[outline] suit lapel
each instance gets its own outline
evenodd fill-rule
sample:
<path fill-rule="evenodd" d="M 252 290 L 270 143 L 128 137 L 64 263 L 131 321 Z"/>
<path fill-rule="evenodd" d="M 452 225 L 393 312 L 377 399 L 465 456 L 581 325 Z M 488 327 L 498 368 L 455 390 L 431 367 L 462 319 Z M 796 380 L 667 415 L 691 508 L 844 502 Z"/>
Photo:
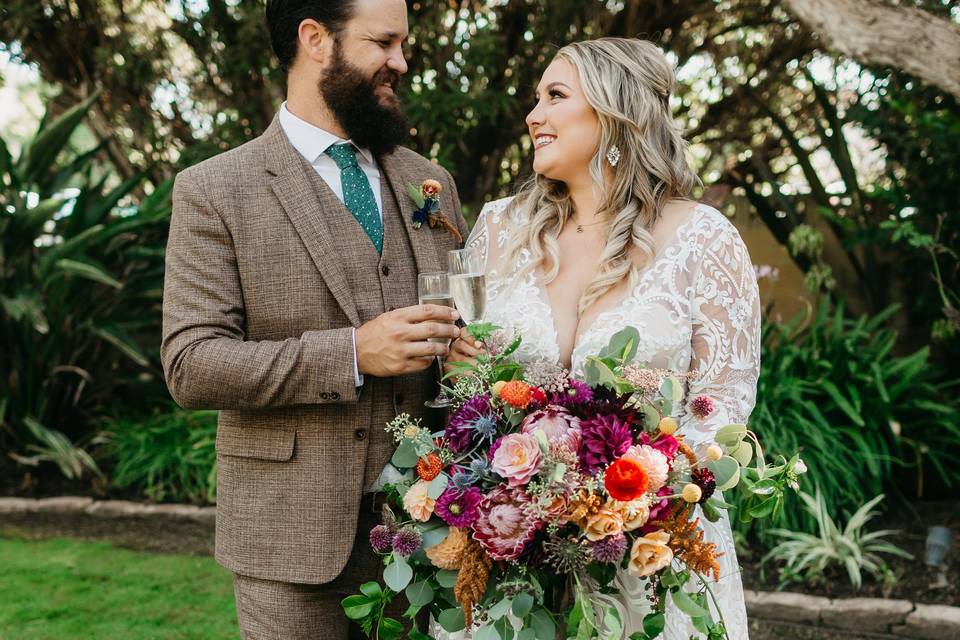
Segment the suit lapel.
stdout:
<path fill-rule="evenodd" d="M 408 185 L 418 186 L 430 176 L 414 176 L 405 165 L 398 160 L 394 154 L 388 154 L 379 158 L 382 177 L 391 190 L 398 206 L 398 210 L 413 251 L 418 273 L 435 272 L 444 270 L 441 265 L 433 238 L 434 231 L 425 225 L 418 229 L 413 228 L 412 214 L 415 207 L 408 193 Z"/>
<path fill-rule="evenodd" d="M 264 134 L 266 169 L 272 175 L 271 188 L 283 207 L 330 291 L 350 321 L 355 326 L 360 326 L 361 321 L 339 257 L 343 252 L 343 248 L 336 245 L 328 221 L 321 211 L 342 205 L 330 189 L 315 189 L 307 171 L 314 170 L 290 144 L 276 117 Z"/>

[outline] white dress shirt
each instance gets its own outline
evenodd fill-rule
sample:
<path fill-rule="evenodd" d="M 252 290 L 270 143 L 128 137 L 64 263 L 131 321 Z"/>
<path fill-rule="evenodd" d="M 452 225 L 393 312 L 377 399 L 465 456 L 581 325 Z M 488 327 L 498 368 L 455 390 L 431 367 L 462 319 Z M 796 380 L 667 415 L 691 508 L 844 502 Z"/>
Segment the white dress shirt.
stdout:
<path fill-rule="evenodd" d="M 344 201 L 341 179 L 341 172 L 335 161 L 324 152 L 332 145 L 352 142 L 341 138 L 302 119 L 290 112 L 284 101 L 281 105 L 278 115 L 280 126 L 293 147 L 303 156 L 339 199 Z M 369 150 L 360 148 L 354 145 L 358 164 L 368 180 L 376 200 L 378 210 L 382 222 L 383 213 L 380 170 Z M 358 369 L 355 340 L 356 328 L 353 332 L 354 348 L 354 367 L 356 386 L 363 386 L 363 378 Z"/>

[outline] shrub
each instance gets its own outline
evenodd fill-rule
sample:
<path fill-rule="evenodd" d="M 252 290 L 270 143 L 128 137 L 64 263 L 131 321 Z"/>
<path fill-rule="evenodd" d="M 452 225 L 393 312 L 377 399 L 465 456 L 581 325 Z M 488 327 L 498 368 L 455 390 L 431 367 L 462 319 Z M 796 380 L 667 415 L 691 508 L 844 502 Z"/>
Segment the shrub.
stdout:
<path fill-rule="evenodd" d="M 151 500 L 202 503 L 214 503 L 216 492 L 216 411 L 201 411 L 189 412 L 175 408 L 168 412 L 155 414 L 147 418 L 117 420 L 109 425 L 105 434 L 108 440 L 107 454 L 114 464 L 111 476 L 112 484 L 120 488 L 133 488 Z"/>

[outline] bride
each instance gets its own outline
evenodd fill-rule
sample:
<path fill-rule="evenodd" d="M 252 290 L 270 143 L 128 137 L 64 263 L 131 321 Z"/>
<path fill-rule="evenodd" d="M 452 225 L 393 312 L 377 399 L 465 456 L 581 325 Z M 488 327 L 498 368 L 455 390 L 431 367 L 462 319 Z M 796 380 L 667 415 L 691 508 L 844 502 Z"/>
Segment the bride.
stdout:
<path fill-rule="evenodd" d="M 673 68 L 657 46 L 640 40 L 605 38 L 565 45 L 546 69 L 537 88 L 537 102 L 526 119 L 535 148 L 532 179 L 515 196 L 486 204 L 467 244 L 486 253 L 487 303 L 485 319 L 524 337 L 518 355 L 523 361 L 554 361 L 581 375 L 585 357 L 596 353 L 625 325 L 638 328 L 641 338 L 636 360 L 650 367 L 697 372 L 685 391 L 688 399 L 704 393 L 715 400 L 716 410 L 706 421 L 693 420 L 680 402 L 675 415 L 688 445 L 703 447 L 721 425 L 745 422 L 754 405 L 759 364 L 760 313 L 755 275 L 748 253 L 736 229 L 719 211 L 688 199 L 698 180 L 684 158 L 685 145 L 670 114 L 669 99 L 674 82 Z M 710 585 L 729 636 L 737 640 L 749 637 L 743 592 L 729 521 L 725 514 L 716 524 L 701 518 L 706 540 L 718 544 L 721 578 Z M 625 637 L 642 629 L 642 619 L 650 610 L 641 580 L 621 571 L 617 578 L 620 595 L 612 599 L 624 623 Z M 702 637 L 669 600 L 663 637 L 669 640 Z M 465 332 L 453 345 L 450 360 L 470 360 L 480 352 Z M 453 639 L 437 628 L 434 637 Z"/>

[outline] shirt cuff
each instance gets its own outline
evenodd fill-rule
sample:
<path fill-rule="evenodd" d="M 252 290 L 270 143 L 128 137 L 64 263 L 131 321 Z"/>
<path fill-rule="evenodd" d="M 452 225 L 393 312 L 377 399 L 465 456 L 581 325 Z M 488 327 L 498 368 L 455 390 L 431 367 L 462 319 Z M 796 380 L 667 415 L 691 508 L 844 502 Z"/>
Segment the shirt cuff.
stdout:
<path fill-rule="evenodd" d="M 364 379 L 362 374 L 360 374 L 358 366 L 358 361 L 356 347 L 356 329 L 354 328 L 352 332 L 353 349 L 354 357 L 354 363 L 355 385 L 357 387 L 361 387 L 364 383 Z"/>

